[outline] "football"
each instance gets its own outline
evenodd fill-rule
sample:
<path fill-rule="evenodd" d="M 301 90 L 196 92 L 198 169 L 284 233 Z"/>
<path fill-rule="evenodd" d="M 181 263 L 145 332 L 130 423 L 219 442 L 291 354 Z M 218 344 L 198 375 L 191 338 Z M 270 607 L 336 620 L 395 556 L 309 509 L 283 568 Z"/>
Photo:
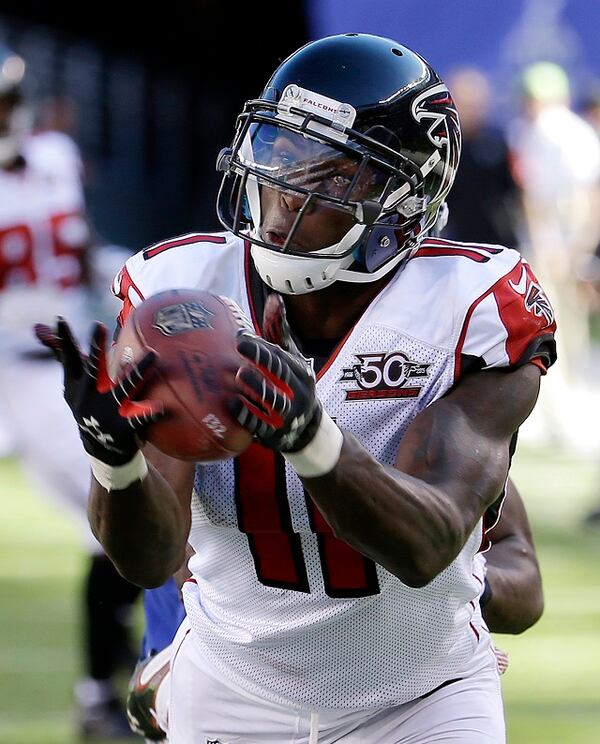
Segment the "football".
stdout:
<path fill-rule="evenodd" d="M 149 380 L 137 397 L 162 401 L 167 412 L 166 417 L 147 427 L 146 438 L 164 453 L 175 458 L 203 462 L 220 460 L 240 454 L 250 445 L 253 437 L 230 416 L 226 402 L 235 391 L 234 379 L 243 359 L 237 352 L 236 335 L 243 328 L 252 329 L 248 320 L 237 305 L 227 298 L 198 290 L 169 290 L 150 297 L 130 313 L 111 351 L 109 369 L 113 381 L 123 374 L 131 364 L 153 349 L 158 357 Z"/>

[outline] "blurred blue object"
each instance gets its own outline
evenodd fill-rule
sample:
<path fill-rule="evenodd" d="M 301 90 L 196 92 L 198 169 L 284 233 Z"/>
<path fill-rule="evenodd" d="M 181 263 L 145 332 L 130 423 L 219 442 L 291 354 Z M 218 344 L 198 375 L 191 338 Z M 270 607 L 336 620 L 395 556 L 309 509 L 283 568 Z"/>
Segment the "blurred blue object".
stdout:
<path fill-rule="evenodd" d="M 494 0 L 462 0 L 458 2 L 441 2 L 437 0 L 377 0 L 368 3 L 363 0 L 307 0 L 310 38 L 345 32 L 365 32 L 393 38 L 420 53 L 443 74 L 458 66 L 475 66 L 487 72 L 497 83 L 504 84 L 514 79 L 516 72 L 532 62 L 546 60 L 560 64 L 574 81 L 583 84 L 600 73 L 600 46 L 597 42 L 597 30 L 600 26 L 600 3 L 587 0 L 505 0 L 501 4 Z"/>
<path fill-rule="evenodd" d="M 152 653 L 160 651 L 171 643 L 180 624 L 185 616 L 185 611 L 181 597 L 175 581 L 172 577 L 162 586 L 144 592 L 144 605 L 146 624 L 141 653 L 141 658 L 145 658 Z"/>

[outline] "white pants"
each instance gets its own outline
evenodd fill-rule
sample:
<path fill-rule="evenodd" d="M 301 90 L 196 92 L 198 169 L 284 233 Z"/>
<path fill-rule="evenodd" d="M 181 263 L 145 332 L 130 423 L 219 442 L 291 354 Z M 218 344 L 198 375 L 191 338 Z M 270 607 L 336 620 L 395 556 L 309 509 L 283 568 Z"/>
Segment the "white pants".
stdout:
<path fill-rule="evenodd" d="M 317 710 L 289 708 L 265 700 L 229 685 L 201 656 L 185 620 L 173 644 L 168 732 L 170 744 L 363 744 L 505 744 L 505 730 L 498 672 L 491 668 L 465 679 L 450 684 L 423 698 L 398 706 L 381 710 Z"/>

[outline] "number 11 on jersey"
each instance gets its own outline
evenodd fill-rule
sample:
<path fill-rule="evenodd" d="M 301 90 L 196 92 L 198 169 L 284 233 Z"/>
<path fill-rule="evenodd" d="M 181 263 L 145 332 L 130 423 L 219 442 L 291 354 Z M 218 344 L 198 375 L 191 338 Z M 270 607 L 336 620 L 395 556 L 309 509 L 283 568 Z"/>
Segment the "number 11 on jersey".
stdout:
<path fill-rule="evenodd" d="M 256 443 L 235 460 L 235 494 L 239 529 L 246 533 L 259 581 L 268 586 L 303 592 L 310 592 L 300 535 L 293 531 L 286 486 L 285 461 L 281 455 Z M 308 495 L 305 495 L 311 528 L 317 538 L 325 591 L 328 596 L 335 598 L 349 598 L 367 596 L 379 593 L 376 567 L 373 562 L 333 535 L 331 529 Z"/>

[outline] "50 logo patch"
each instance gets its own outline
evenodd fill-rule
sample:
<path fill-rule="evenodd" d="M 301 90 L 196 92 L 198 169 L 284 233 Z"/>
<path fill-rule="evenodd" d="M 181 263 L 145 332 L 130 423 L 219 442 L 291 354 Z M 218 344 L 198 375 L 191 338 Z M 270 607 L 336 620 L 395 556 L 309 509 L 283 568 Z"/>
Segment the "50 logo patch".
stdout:
<path fill-rule="evenodd" d="M 404 353 L 399 351 L 355 355 L 357 362 L 350 367 L 344 368 L 339 383 L 353 383 L 354 387 L 346 390 L 346 400 L 351 401 L 385 399 L 414 398 L 418 396 L 422 389 L 418 381 L 428 377 L 430 365 L 412 360 Z"/>

